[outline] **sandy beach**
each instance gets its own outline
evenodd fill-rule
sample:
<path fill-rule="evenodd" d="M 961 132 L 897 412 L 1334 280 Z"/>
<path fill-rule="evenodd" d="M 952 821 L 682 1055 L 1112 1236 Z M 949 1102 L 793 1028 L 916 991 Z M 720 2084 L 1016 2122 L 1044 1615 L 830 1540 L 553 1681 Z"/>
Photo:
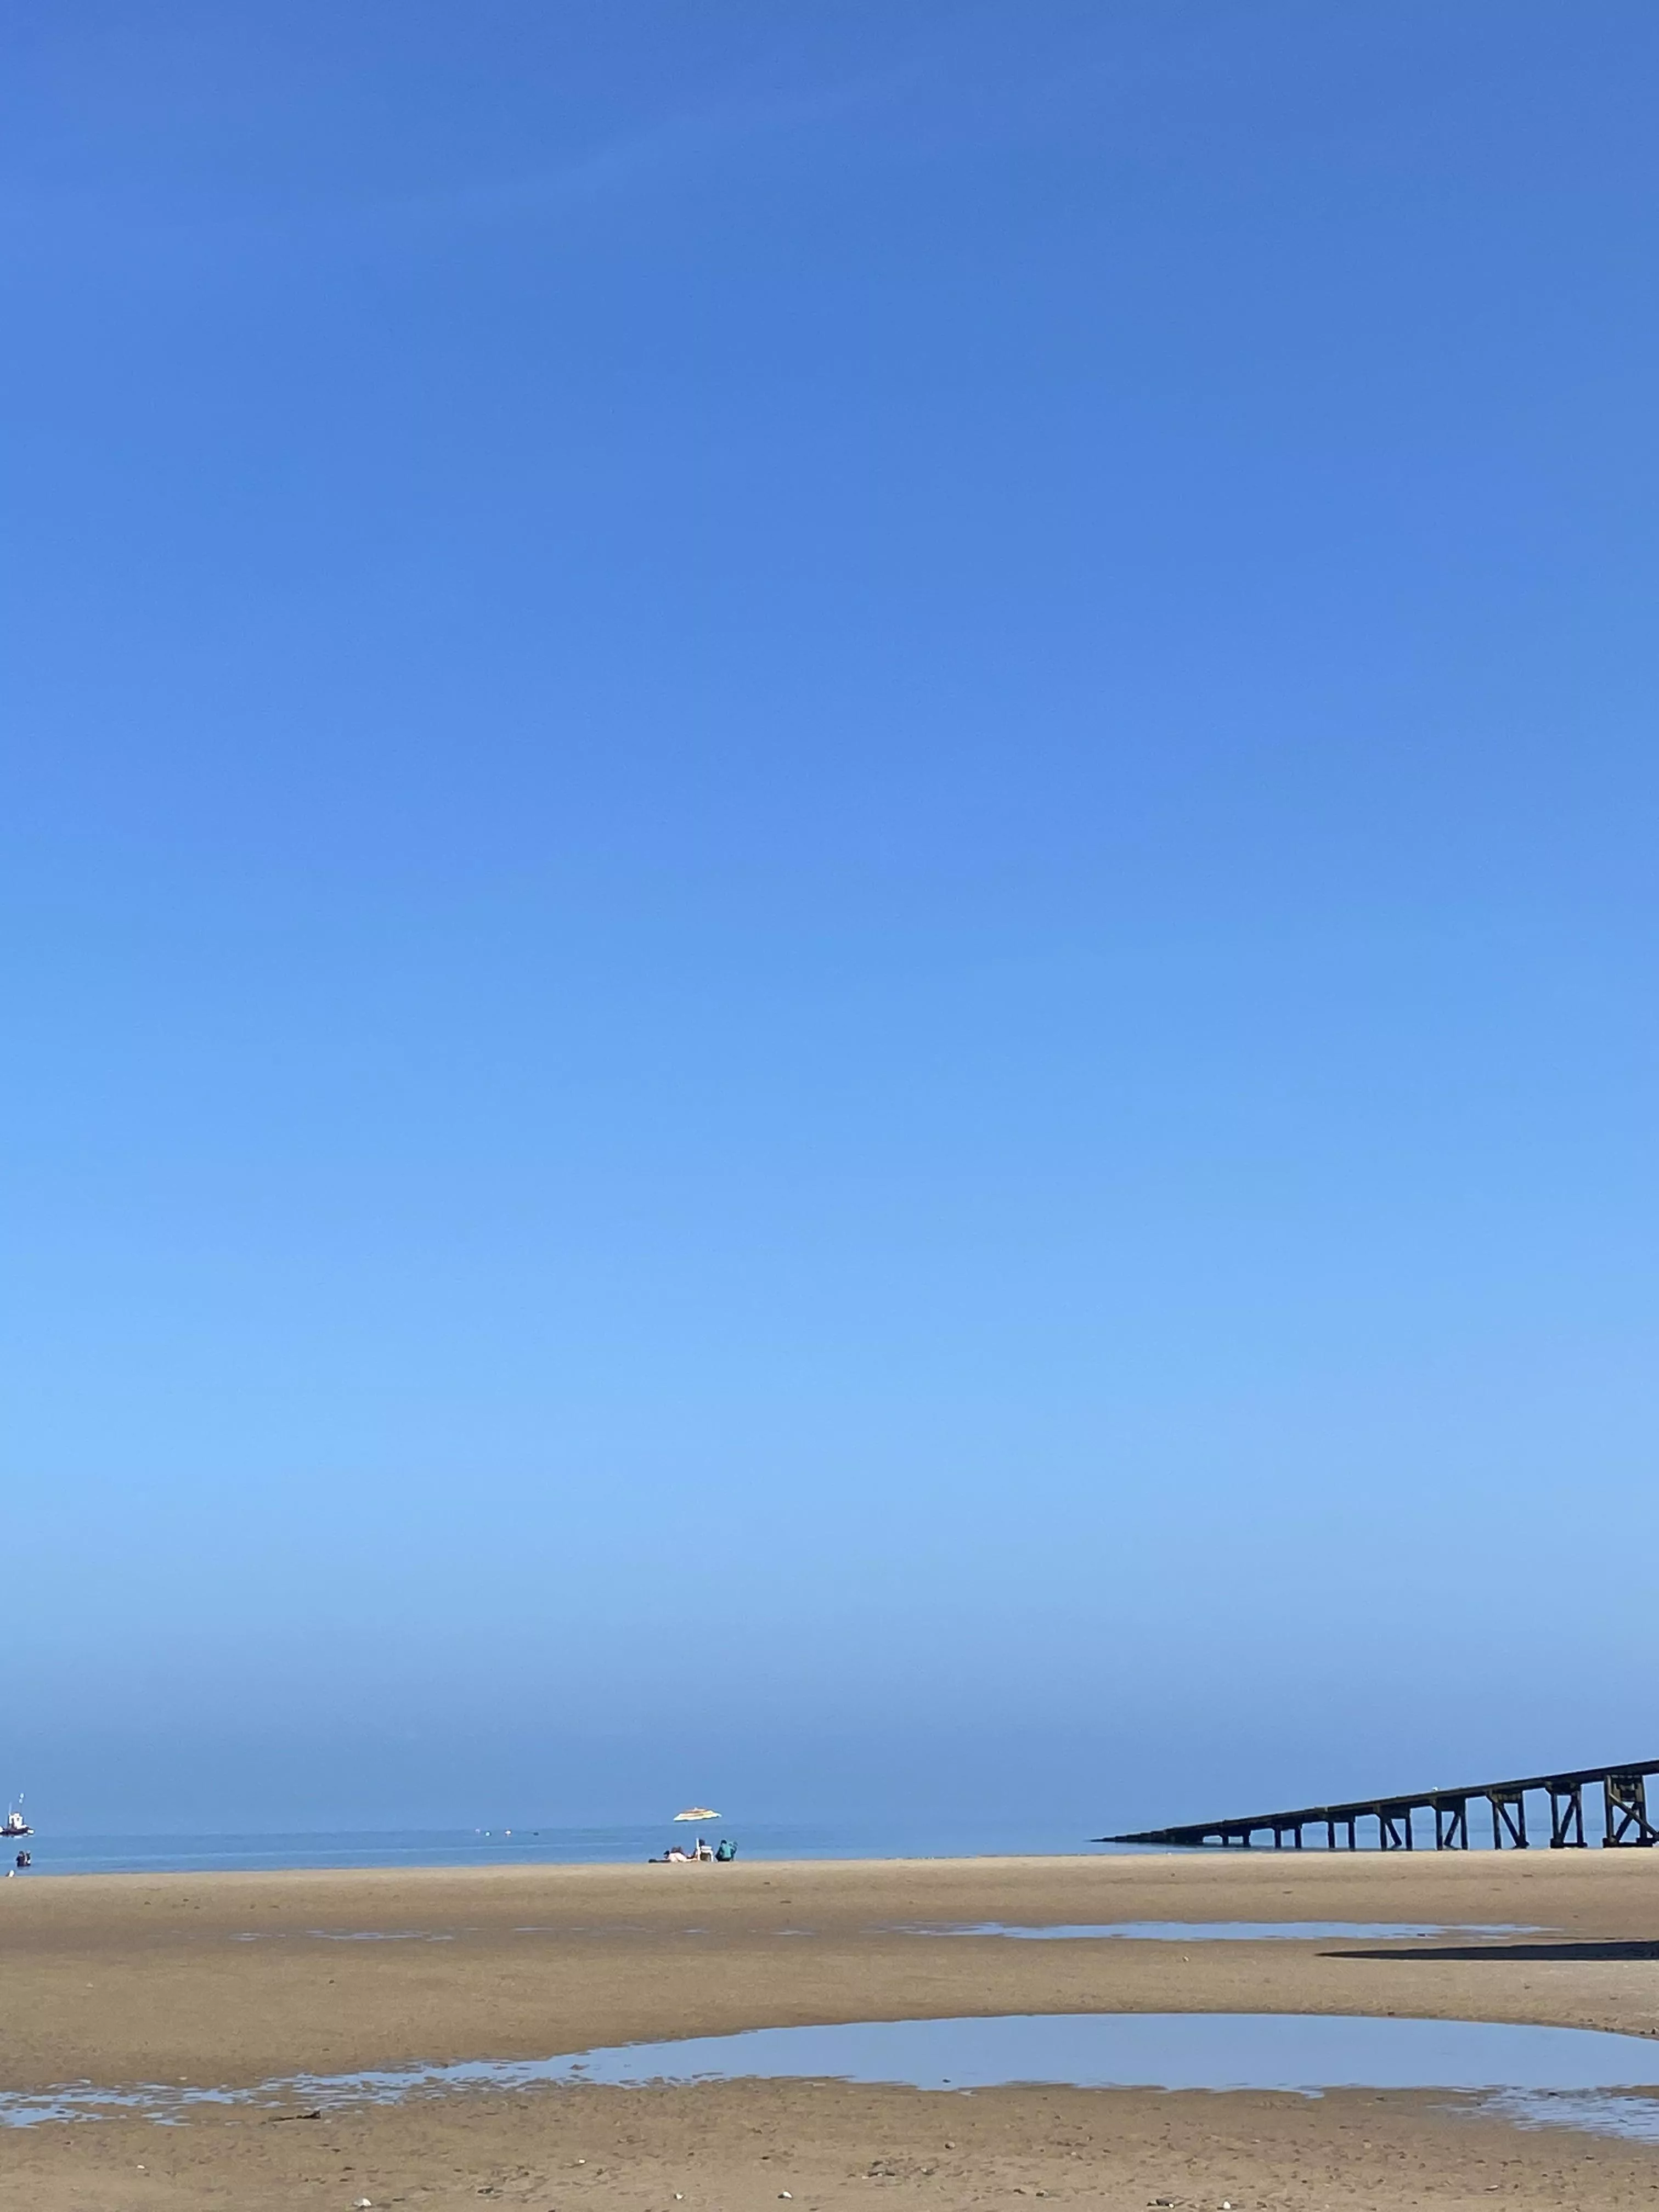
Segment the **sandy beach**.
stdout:
<path fill-rule="evenodd" d="M 249 2087 L 286 2076 L 472 2059 L 529 2059 L 604 2045 L 774 2026 L 1030 2012 L 1279 2012 L 1410 2015 L 1596 2027 L 1659 2037 L 1659 1868 L 1647 1853 L 1361 1856 L 1254 1852 L 1251 1856 L 97 1877 L 15 1881 L 0 1891 L 5 1991 L 0 2089 L 37 2091 L 70 2082 Z M 548 2209 L 601 2202 L 653 2212 L 767 2204 L 1000 2203 L 1022 2194 L 1100 2204 L 1259 2205 L 1649 2203 L 1659 2184 L 1659 2148 L 1494 2122 L 1441 2092 L 1262 2094 L 1012 2088 L 961 2094 L 825 2083 L 741 2081 L 692 2087 L 466 2090 L 305 2118 L 302 2099 L 254 2109 L 199 2109 L 173 2127 L 126 2116 L 0 2131 L 0 2183 L 9 2202 L 58 2207 L 458 2205 L 486 2197 Z M 1419 1941 L 1024 1941 L 941 1932 L 954 1926 L 1162 1922 L 1437 1922 L 1450 1932 Z M 1474 1924 L 1538 1930 L 1473 1940 L 1455 1931 Z"/>

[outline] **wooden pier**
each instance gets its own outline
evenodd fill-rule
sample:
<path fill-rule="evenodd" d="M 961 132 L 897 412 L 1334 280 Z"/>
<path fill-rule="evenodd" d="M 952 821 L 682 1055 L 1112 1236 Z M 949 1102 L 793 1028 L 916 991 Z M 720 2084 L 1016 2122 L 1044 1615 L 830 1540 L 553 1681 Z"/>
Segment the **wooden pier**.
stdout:
<path fill-rule="evenodd" d="M 1098 1838 L 1099 1842 L 1171 1847 L 1249 1848 L 1303 1849 L 1307 1831 L 1319 1837 L 1314 1848 L 1395 1850 L 1428 1848 L 1431 1824 L 1433 1849 L 1470 1849 L 1470 1806 L 1486 1807 L 1493 1849 L 1528 1849 L 1528 1796 L 1547 1798 L 1550 1848 L 1585 1848 L 1583 1792 L 1601 1787 L 1604 1847 L 1644 1848 L 1659 1842 L 1659 1831 L 1649 1821 L 1645 1778 L 1659 1772 L 1656 1760 L 1221 1820 Z M 1375 1822 L 1375 1844 L 1361 1838 Z M 1424 1835 L 1418 1835 L 1418 1816 L 1426 1816 Z"/>

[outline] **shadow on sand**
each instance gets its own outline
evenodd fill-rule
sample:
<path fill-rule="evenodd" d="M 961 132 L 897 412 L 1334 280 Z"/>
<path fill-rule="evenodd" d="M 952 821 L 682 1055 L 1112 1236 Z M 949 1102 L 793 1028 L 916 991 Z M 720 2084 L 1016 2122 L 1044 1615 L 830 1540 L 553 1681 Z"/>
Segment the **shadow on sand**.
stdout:
<path fill-rule="evenodd" d="M 1488 1943 L 1477 1946 L 1405 1945 L 1322 1951 L 1320 1956 L 1334 1959 L 1436 1960 L 1449 1962 L 1637 1962 L 1659 1960 L 1659 1941 L 1607 1941 L 1507 1943 Z"/>

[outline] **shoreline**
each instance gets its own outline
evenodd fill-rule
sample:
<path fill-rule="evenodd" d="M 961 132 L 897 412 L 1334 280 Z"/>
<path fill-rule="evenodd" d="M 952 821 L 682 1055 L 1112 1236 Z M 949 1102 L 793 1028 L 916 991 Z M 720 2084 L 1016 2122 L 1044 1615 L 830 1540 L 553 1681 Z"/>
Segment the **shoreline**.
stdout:
<path fill-rule="evenodd" d="M 666 1843 L 685 1840 L 685 1829 L 660 1822 L 605 1827 L 357 1831 L 131 1835 L 52 1830 L 21 1841 L 37 1856 L 36 1874 L 295 1872 L 360 1869 L 421 1871 L 489 1866 L 637 1865 L 660 1856 Z M 1086 1827 L 1011 1829 L 1007 1824 L 934 1824 L 929 1830 L 860 1830 L 820 1823 L 744 1821 L 734 1838 L 745 1861 L 850 1863 L 934 1858 L 1139 1856 L 1138 1848 L 1101 1844 Z M 704 1824 L 712 1843 L 731 1829 L 724 1821 Z"/>

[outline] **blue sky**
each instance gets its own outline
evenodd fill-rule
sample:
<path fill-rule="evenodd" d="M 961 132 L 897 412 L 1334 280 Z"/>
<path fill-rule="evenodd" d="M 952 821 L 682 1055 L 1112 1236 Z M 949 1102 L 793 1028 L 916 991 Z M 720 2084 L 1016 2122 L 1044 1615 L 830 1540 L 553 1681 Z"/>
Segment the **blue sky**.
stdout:
<path fill-rule="evenodd" d="M 1650 1599 L 1624 1579 L 1656 1540 L 1656 652 L 1659 17 L 1642 4 L 1175 0 L 813 5 L 501 0 L 85 3 L 4 18 L 0 239 L 9 289 L 0 898 L 4 910 L 7 1765 L 63 1823 L 286 1826 L 643 1817 L 690 1796 L 766 1817 L 1010 1804 L 1098 1826 L 1652 1751 Z"/>

